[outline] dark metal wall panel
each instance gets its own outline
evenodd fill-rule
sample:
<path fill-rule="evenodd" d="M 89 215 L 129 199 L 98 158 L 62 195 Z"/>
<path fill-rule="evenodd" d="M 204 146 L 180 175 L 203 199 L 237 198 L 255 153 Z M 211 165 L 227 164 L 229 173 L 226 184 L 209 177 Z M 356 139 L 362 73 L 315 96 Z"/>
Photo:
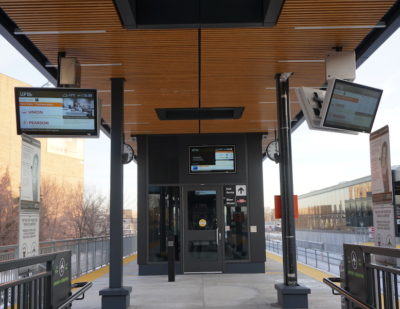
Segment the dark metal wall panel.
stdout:
<path fill-rule="evenodd" d="M 177 135 L 173 135 L 169 136 L 148 136 L 148 154 L 149 166 L 148 170 L 149 180 L 149 184 L 175 184 L 179 183 L 179 168 L 178 145 L 179 139 Z"/>
<path fill-rule="evenodd" d="M 138 251 L 138 264 L 147 264 L 147 163 L 148 159 L 147 154 L 147 137 L 143 136 L 138 136 L 137 139 L 138 148 L 137 165 L 137 181 L 138 191 L 137 215 L 138 237 L 137 241 Z"/>
<path fill-rule="evenodd" d="M 249 225 L 257 226 L 257 233 L 250 233 L 250 244 L 251 262 L 265 262 L 265 235 L 264 212 L 263 189 L 263 177 L 262 154 L 258 151 L 261 139 L 261 134 L 247 134 L 247 152 L 248 174 L 248 185 L 249 203 L 250 207 L 249 212 Z"/>

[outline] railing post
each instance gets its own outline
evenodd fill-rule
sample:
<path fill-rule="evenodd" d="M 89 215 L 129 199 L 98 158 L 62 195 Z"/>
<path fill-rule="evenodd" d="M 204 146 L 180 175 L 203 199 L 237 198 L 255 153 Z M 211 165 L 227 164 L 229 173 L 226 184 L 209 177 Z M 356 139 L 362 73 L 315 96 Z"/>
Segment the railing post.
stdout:
<path fill-rule="evenodd" d="M 305 262 L 308 266 L 307 250 L 307 248 L 305 248 Z"/>
<path fill-rule="evenodd" d="M 330 266 L 330 262 L 329 253 L 327 250 L 327 257 L 328 269 L 329 273 L 331 271 Z"/>
<path fill-rule="evenodd" d="M 90 272 L 89 271 L 89 241 L 90 240 L 86 239 L 86 273 Z"/>
<path fill-rule="evenodd" d="M 318 268 L 317 254 L 316 249 L 314 249 L 315 261 L 315 267 Z"/>
<path fill-rule="evenodd" d="M 80 240 L 78 240 L 77 245 L 77 277 L 81 276 L 81 265 L 80 267 L 81 257 L 80 244 Z"/>
<path fill-rule="evenodd" d="M 94 246 L 93 261 L 93 270 L 97 269 L 96 268 L 96 255 L 97 253 L 96 248 L 97 250 L 96 241 L 98 239 L 94 238 Z"/>

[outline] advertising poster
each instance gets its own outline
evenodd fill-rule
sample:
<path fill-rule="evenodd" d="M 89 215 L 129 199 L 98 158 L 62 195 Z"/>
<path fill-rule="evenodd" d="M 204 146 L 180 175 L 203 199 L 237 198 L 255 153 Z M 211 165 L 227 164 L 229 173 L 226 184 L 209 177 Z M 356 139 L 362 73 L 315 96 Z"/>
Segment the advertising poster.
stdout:
<path fill-rule="evenodd" d="M 40 142 L 37 140 L 25 135 L 22 135 L 21 163 L 21 194 L 20 192 L 21 209 L 39 209 L 40 197 Z"/>
<path fill-rule="evenodd" d="M 396 248 L 395 227 L 395 221 L 394 208 L 392 200 L 392 179 L 390 153 L 389 132 L 388 125 L 370 134 L 370 149 L 371 171 L 371 186 L 373 206 L 373 222 L 375 230 L 375 245 L 381 247 L 392 248 Z M 381 262 L 390 264 L 394 261 L 384 259 L 384 257 L 376 257 Z"/>
<path fill-rule="evenodd" d="M 20 213 L 19 236 L 19 257 L 22 258 L 35 256 L 39 254 L 39 212 L 35 213 Z"/>
<path fill-rule="evenodd" d="M 392 182 L 391 165 L 390 154 L 389 131 L 388 125 L 370 134 L 370 149 L 371 171 L 372 193 L 374 202 L 381 203 L 392 203 Z"/>
<path fill-rule="evenodd" d="M 40 168 L 41 164 L 40 149 L 40 142 L 26 135 L 22 135 L 21 152 L 21 179 L 20 198 L 19 221 L 19 257 L 23 258 L 35 256 L 39 254 L 39 226 L 40 194 Z"/>

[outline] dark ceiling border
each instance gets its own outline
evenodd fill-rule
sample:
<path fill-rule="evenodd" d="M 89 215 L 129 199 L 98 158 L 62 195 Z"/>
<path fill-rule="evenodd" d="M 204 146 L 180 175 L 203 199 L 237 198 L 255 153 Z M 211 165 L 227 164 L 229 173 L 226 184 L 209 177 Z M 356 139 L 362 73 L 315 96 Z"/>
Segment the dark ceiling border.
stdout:
<path fill-rule="evenodd" d="M 357 68 L 361 66 L 386 40 L 400 27 L 400 0 L 398 0 L 392 7 L 384 16 L 380 21 L 387 26 L 384 28 L 377 28 L 373 29 L 355 49 L 356 57 L 356 64 Z"/>
<path fill-rule="evenodd" d="M 0 8 L 0 34 L 15 48 L 40 72 L 52 83 L 57 86 L 57 68 L 46 68 L 46 64 L 49 64 L 49 61 L 46 57 L 32 42 L 26 35 L 15 35 L 14 32 L 19 28 L 9 17 L 4 11 L 4 10 Z"/>

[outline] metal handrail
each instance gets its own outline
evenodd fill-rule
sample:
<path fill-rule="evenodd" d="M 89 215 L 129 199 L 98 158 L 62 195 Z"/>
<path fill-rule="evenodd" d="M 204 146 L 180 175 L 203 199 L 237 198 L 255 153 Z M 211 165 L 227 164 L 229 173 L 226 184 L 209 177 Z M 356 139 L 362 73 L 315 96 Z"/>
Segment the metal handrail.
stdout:
<path fill-rule="evenodd" d="M 348 292 L 344 289 L 339 286 L 338 286 L 334 283 L 342 282 L 342 278 L 324 278 L 323 281 L 326 284 L 334 290 L 338 292 L 339 294 L 347 299 L 352 302 L 362 307 L 362 309 L 373 309 L 375 308 L 358 299 L 353 296 Z M 332 293 L 336 295 L 338 294 Z"/>
<path fill-rule="evenodd" d="M 91 282 L 80 282 L 72 285 L 72 289 L 76 288 L 80 288 L 80 289 L 65 300 L 65 302 L 60 305 L 57 309 L 61 309 L 65 308 L 71 304 L 75 300 L 80 300 L 84 299 L 84 294 L 88 289 L 92 287 L 93 283 Z M 79 297 L 82 296 L 82 298 Z"/>
<path fill-rule="evenodd" d="M 42 255 L 15 260 L 10 260 L 1 262 L 0 265 L 0 272 L 2 272 L 6 271 L 23 267 L 32 266 L 30 265 L 44 263 L 51 261 L 56 257 L 56 253 L 52 253 L 50 254 Z"/>

